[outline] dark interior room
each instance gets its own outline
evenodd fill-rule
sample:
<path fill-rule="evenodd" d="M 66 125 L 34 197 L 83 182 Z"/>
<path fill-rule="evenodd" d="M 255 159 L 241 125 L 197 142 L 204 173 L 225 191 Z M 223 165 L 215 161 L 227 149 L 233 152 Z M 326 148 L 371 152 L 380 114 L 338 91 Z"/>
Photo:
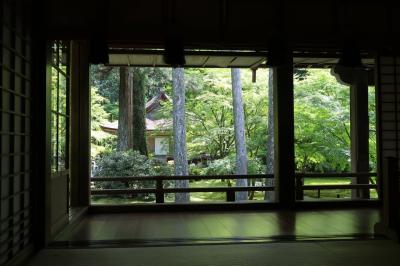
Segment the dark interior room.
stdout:
<path fill-rule="evenodd" d="M 98 265 L 275 265 L 400 265 L 400 180 L 399 169 L 400 145 L 400 5 L 394 1 L 282 0 L 135 0 L 1 0 L 0 9 L 0 137 L 1 172 L 0 193 L 0 265 Z"/>

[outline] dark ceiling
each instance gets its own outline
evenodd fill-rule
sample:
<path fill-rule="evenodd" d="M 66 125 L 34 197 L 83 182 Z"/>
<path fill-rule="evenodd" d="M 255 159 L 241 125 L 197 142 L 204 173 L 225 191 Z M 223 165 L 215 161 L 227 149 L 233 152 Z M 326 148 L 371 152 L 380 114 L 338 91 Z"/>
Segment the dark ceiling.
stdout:
<path fill-rule="evenodd" d="M 263 50 L 275 42 L 283 42 L 297 49 L 314 50 L 332 50 L 353 42 L 362 49 L 373 50 L 392 46 L 400 32 L 400 8 L 398 4 L 387 1 L 380 1 L 298 0 L 278 0 L 272 1 L 250 0 L 205 0 L 199 1 L 181 0 L 177 1 L 159 0 L 86 0 L 64 0 L 52 1 L 48 0 L 46 4 L 46 26 L 49 39 L 86 39 L 94 36 L 106 39 L 112 46 L 129 47 L 162 48 L 168 35 L 179 33 L 186 48 L 229 49 L 240 49 Z"/>

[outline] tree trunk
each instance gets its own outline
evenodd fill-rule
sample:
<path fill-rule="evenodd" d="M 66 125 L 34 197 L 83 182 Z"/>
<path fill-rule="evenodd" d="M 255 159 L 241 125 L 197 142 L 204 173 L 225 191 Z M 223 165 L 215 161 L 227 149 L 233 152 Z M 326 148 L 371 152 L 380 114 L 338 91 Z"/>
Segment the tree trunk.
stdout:
<path fill-rule="evenodd" d="M 187 158 L 186 137 L 185 114 L 185 97 L 184 74 L 184 68 L 173 68 L 172 72 L 173 98 L 173 123 L 174 145 L 174 161 L 175 175 L 180 176 L 184 175 L 188 175 L 188 165 Z M 190 202 L 190 193 L 175 193 L 175 202 Z M 189 187 L 189 180 L 175 180 L 175 188 L 185 188 Z"/>
<path fill-rule="evenodd" d="M 235 144 L 236 150 L 236 174 L 241 175 L 247 174 L 247 153 L 245 139 L 245 128 L 244 111 L 242 99 L 242 89 L 240 69 L 231 68 L 232 86 L 233 106 L 234 120 Z M 248 193 L 246 191 L 242 192 L 236 192 L 236 200 L 240 201 L 249 199 L 247 198 Z M 247 186 L 247 179 L 237 179 L 236 186 Z"/>
<path fill-rule="evenodd" d="M 128 67 L 120 67 L 120 78 L 119 101 L 119 107 L 118 130 L 118 138 L 117 149 L 120 151 L 124 151 L 132 148 L 132 86 L 133 88 L 132 79 L 132 73 Z"/>
<path fill-rule="evenodd" d="M 266 168 L 266 174 L 274 174 L 274 125 L 273 102 L 273 68 L 269 68 L 268 85 L 268 132 L 267 145 Z M 275 191 L 266 191 L 265 194 L 264 199 L 270 201 L 275 201 Z M 265 185 L 270 186 L 274 186 L 274 179 L 266 179 Z"/>
<path fill-rule="evenodd" d="M 133 142 L 132 149 L 139 151 L 140 154 L 147 156 L 148 152 L 147 153 L 146 130 L 146 118 L 145 95 L 145 77 L 142 72 L 140 68 L 135 67 L 132 71 L 133 87 L 133 106 L 132 110 L 133 114 L 132 129 L 132 136 Z"/>

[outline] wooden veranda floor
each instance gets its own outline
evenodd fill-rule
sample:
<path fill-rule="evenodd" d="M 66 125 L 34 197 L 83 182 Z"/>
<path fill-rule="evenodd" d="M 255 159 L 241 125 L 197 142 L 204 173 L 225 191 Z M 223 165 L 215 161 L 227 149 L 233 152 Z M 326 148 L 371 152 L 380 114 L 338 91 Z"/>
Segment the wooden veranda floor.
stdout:
<path fill-rule="evenodd" d="M 93 214 L 86 217 L 72 229 L 59 235 L 54 245 L 78 245 L 120 245 L 124 244 L 131 245 L 173 245 L 241 242 L 241 243 L 278 241 L 287 240 L 308 240 L 374 238 L 373 227 L 380 217 L 377 209 L 349 209 L 343 210 L 281 211 L 240 211 L 218 212 L 180 212 L 105 214 Z"/>
<path fill-rule="evenodd" d="M 150 266 L 196 266 L 203 265 L 224 266 L 228 265 L 243 266 L 255 265 L 276 266 L 286 266 L 290 265 L 299 266 L 349 266 L 399 266 L 399 259 L 400 245 L 391 240 L 353 240 L 351 241 L 325 241 L 289 242 L 250 244 L 193 245 L 185 246 L 143 247 L 119 248 L 65 248 L 45 249 L 39 252 L 27 265 L 34 266 L 85 266 L 89 265 L 104 266 L 129 266 L 133 265 Z"/>

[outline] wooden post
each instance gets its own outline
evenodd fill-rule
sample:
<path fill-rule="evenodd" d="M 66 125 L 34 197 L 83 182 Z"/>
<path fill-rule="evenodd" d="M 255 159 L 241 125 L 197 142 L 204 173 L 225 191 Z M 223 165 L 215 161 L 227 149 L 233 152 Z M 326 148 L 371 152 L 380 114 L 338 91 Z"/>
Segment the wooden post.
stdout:
<path fill-rule="evenodd" d="M 368 84 L 365 82 L 356 82 L 350 86 L 350 105 L 351 145 L 351 170 L 356 173 L 369 171 L 369 128 L 368 105 Z M 370 193 L 369 189 L 354 189 L 352 192 L 352 198 L 358 198 L 367 199 L 370 197 Z M 360 176 L 358 177 L 352 178 L 352 184 L 369 184 L 369 176 Z"/>
<path fill-rule="evenodd" d="M 294 147 L 294 113 L 293 78 L 293 62 L 292 53 L 288 51 L 286 54 L 285 63 L 282 65 L 274 68 L 273 72 L 274 76 L 273 90 L 274 96 L 274 153 L 275 188 L 276 198 L 282 207 L 291 207 L 294 205 L 295 197 L 295 176 Z"/>
<path fill-rule="evenodd" d="M 227 190 L 226 195 L 227 202 L 235 202 L 236 198 L 235 200 L 235 191 L 233 190 Z"/>
<path fill-rule="evenodd" d="M 156 190 L 157 188 L 156 197 L 156 203 L 164 203 L 164 199 L 163 186 L 163 180 L 161 179 L 157 179 L 156 182 Z"/>
<path fill-rule="evenodd" d="M 383 204 L 381 212 L 381 220 L 375 226 L 375 233 L 379 234 L 383 234 L 393 239 L 400 241 L 400 199 L 399 182 L 398 167 L 397 158 L 393 157 L 387 157 L 383 159 L 382 186 L 383 184 L 382 202 Z"/>
<path fill-rule="evenodd" d="M 73 41 L 71 45 L 71 156 L 70 160 L 71 188 L 71 207 L 88 206 L 90 202 L 89 196 L 90 194 L 90 172 L 91 168 L 90 155 L 90 97 L 89 74 L 88 47 L 86 42 L 78 41 Z"/>
<path fill-rule="evenodd" d="M 383 204 L 384 204 L 383 208 L 384 212 L 383 214 L 389 228 L 393 228 L 399 235 L 399 231 L 400 223 L 399 225 L 400 203 L 399 184 L 398 167 L 397 158 L 393 157 L 389 157 L 385 159 L 384 165 L 385 169 L 383 174 L 384 174 L 383 180 L 384 184 L 384 188 L 385 190 Z"/>
<path fill-rule="evenodd" d="M 31 176 L 37 179 L 32 179 L 32 195 L 31 199 L 33 215 L 33 240 L 36 250 L 43 248 L 51 240 L 50 225 L 50 213 L 51 207 L 49 203 L 50 196 L 51 164 L 51 147 L 50 126 L 48 122 L 50 119 L 50 91 L 47 89 L 50 84 L 49 76 L 51 64 L 49 63 L 51 50 L 47 42 L 38 35 L 33 44 L 33 65 L 35 66 L 32 70 L 32 90 L 36 93 L 32 93 L 31 114 L 32 118 L 31 123 L 31 148 L 34 153 L 31 157 L 31 161 L 32 171 Z M 34 26 L 38 27 L 39 23 L 36 21 Z"/>
<path fill-rule="evenodd" d="M 331 72 L 336 78 L 339 83 L 346 85 L 350 85 L 350 124 L 351 128 L 350 132 L 351 144 L 351 168 L 352 172 L 369 172 L 369 129 L 368 106 L 368 85 L 373 85 L 374 81 L 373 72 L 360 68 L 345 67 L 338 64 Z M 370 197 L 369 189 L 354 189 L 352 192 L 352 198 L 360 198 L 367 199 Z M 360 176 L 358 177 L 352 178 L 352 184 L 369 184 L 369 176 Z"/>
<path fill-rule="evenodd" d="M 303 200 L 304 198 L 304 192 L 302 188 L 303 186 L 303 177 L 301 176 L 297 176 L 296 179 L 296 200 Z"/>

